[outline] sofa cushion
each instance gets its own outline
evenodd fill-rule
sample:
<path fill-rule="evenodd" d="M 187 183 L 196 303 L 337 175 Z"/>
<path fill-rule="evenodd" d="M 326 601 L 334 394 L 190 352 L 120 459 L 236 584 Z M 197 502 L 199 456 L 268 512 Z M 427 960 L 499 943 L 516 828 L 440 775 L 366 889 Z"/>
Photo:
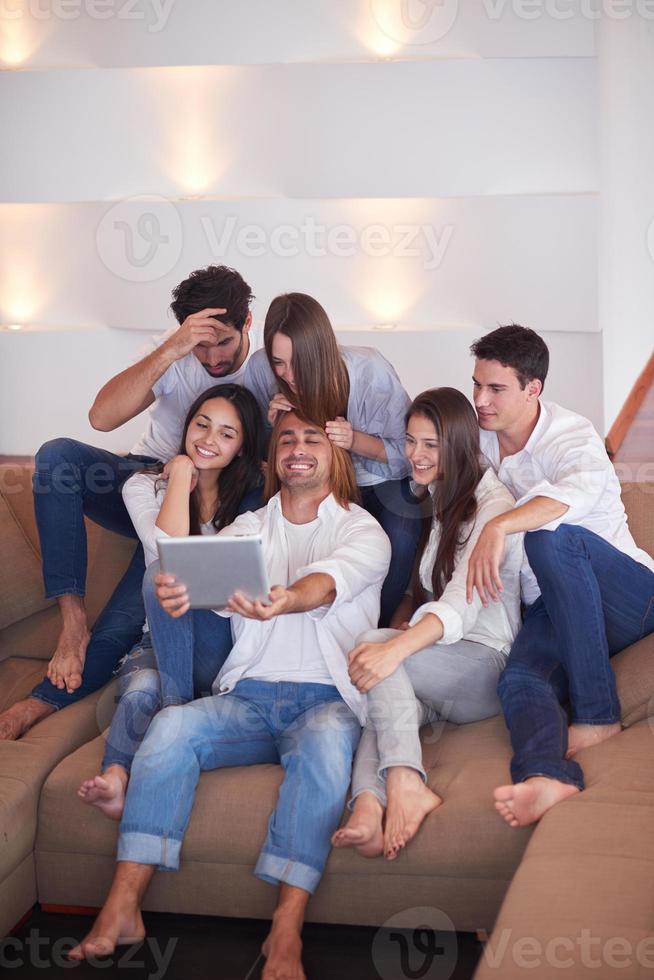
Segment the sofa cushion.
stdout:
<path fill-rule="evenodd" d="M 0 564 L 0 592 L 2 599 L 0 606 L 0 630 L 46 607 L 49 603 L 44 598 L 40 558 L 33 548 L 4 496 L 0 494 L 0 540 L 2 540 L 3 560 Z"/>
<path fill-rule="evenodd" d="M 33 687 L 44 678 L 46 663 L 40 659 L 31 659 L 10 657 L 0 662 L 0 713 L 16 702 L 26 697 L 31 691 Z"/>
<path fill-rule="evenodd" d="M 492 893 L 491 910 L 478 917 L 479 924 L 487 922 L 520 860 L 531 830 L 512 831 L 496 814 L 492 800 L 493 786 L 508 779 L 509 744 L 503 720 L 498 717 L 473 725 L 442 727 L 424 730 L 425 756 L 430 784 L 446 801 L 426 822 L 417 837 L 395 862 L 369 861 L 352 851 L 332 851 L 326 872 L 330 880 L 367 879 L 371 873 L 385 877 L 383 888 L 397 902 L 412 903 L 406 892 L 406 881 L 414 878 L 419 888 L 429 879 L 434 895 L 438 889 L 456 905 L 462 890 Z M 212 875 L 195 874 L 195 906 L 216 913 L 222 897 L 215 893 L 215 870 L 239 867 L 250 876 L 266 833 L 267 822 L 275 803 L 282 773 L 277 765 L 260 765 L 202 773 L 182 854 L 182 868 L 212 867 Z M 77 883 L 87 902 L 101 902 L 104 880 L 89 886 L 88 867 L 97 867 L 96 855 L 114 861 L 118 826 L 93 808 L 83 805 L 75 795 L 80 782 L 99 771 L 104 744 L 100 737 L 62 761 L 43 787 L 36 852 L 37 876 L 56 881 L 59 869 L 66 865 L 66 895 L 74 894 Z M 344 886 L 341 921 L 366 921 L 364 909 L 347 908 Z M 45 900 L 62 901 L 50 892 Z"/>
<path fill-rule="evenodd" d="M 615 655 L 611 661 L 616 677 L 618 695 L 621 707 L 622 723 L 627 727 L 650 716 L 654 716 L 654 633 Z"/>

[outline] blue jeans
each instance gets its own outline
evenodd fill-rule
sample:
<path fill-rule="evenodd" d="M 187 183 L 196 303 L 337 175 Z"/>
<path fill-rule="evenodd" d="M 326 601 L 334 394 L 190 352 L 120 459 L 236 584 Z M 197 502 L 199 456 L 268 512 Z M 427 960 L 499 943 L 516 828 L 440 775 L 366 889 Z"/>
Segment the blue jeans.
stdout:
<path fill-rule="evenodd" d="M 533 775 L 545 775 L 583 788 L 583 774 L 577 762 L 564 758 L 568 743 L 568 718 L 562 707 L 566 677 L 574 722 L 580 724 L 608 724 L 620 721 L 620 707 L 609 657 L 654 631 L 654 573 L 595 534 L 576 525 L 561 525 L 557 530 L 528 532 L 525 536 L 526 553 L 541 590 L 541 597 L 529 608 L 497 687 L 511 737 L 514 756 L 511 765 L 512 780 L 517 783 Z"/>
<path fill-rule="evenodd" d="M 409 477 L 402 480 L 389 481 L 371 486 L 359 487 L 362 505 L 380 524 L 390 539 L 392 554 L 390 568 L 382 589 L 379 626 L 386 628 L 403 598 L 410 580 L 420 535 L 422 510 L 420 504 L 411 492 Z"/>
<path fill-rule="evenodd" d="M 85 515 L 105 528 L 125 536 L 137 537 L 122 497 L 121 488 L 128 477 L 157 460 L 139 456 L 122 457 L 69 439 L 57 439 L 43 445 L 37 454 L 33 485 L 35 509 L 41 544 L 46 597 L 68 594 L 84 595 L 86 579 L 86 546 Z M 59 709 L 74 703 L 101 687 L 111 679 L 121 659 L 140 642 L 145 618 L 142 589 L 145 566 L 143 550 L 139 542 L 128 568 L 92 629 L 80 687 L 71 694 L 59 689 L 45 677 L 28 695 Z M 244 495 L 238 513 L 261 507 L 261 487 Z"/>
<path fill-rule="evenodd" d="M 231 624 L 229 619 L 218 616 L 210 610 L 190 610 L 180 618 L 172 618 L 160 605 L 155 595 L 154 576 L 159 570 L 159 563 L 155 562 L 148 568 L 143 581 L 143 597 L 149 630 L 129 654 L 118 674 L 118 705 L 107 737 L 102 770 L 113 764 L 120 764 L 129 772 L 135 755 L 153 718 L 162 707 L 182 704 L 211 693 L 212 684 L 232 648 Z"/>
<path fill-rule="evenodd" d="M 334 686 L 317 684 L 273 683 L 247 679 L 240 681 L 230 694 L 201 699 L 181 707 L 166 708 L 157 715 L 134 761 L 121 824 L 117 860 L 156 865 L 161 869 L 176 870 L 179 864 L 182 842 L 189 820 L 200 772 L 225 767 L 280 763 L 285 775 L 254 874 L 272 884 L 287 883 L 313 893 L 318 884 L 330 849 L 330 838 L 341 819 L 350 778 L 352 759 L 360 737 L 360 722 L 345 704 Z"/>
<path fill-rule="evenodd" d="M 121 489 L 127 478 L 155 459 L 132 455 L 124 457 L 66 438 L 46 442 L 37 453 L 33 478 L 34 505 L 40 540 L 46 597 L 52 598 L 68 594 L 84 596 L 86 590 L 87 546 L 85 516 L 107 529 L 132 538 L 137 536 L 122 498 Z M 30 695 L 58 709 L 74 703 L 103 686 L 111 677 L 119 661 L 140 639 L 145 618 L 141 593 L 141 584 L 145 568 L 143 550 L 139 543 L 128 568 L 93 628 L 86 656 L 82 685 L 71 694 L 59 689 L 46 678 L 33 689 Z"/>

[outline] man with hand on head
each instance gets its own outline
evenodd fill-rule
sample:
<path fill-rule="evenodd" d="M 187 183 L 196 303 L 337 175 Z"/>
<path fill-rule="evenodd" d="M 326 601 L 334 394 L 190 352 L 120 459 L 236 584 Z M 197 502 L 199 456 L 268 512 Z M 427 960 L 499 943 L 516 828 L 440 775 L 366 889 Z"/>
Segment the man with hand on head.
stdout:
<path fill-rule="evenodd" d="M 329 851 L 331 836 L 339 824 L 350 779 L 351 765 L 365 717 L 365 699 L 350 682 L 347 656 L 359 635 L 377 625 L 382 584 L 387 574 L 391 551 L 388 538 L 376 520 L 356 503 L 356 481 L 349 453 L 330 443 L 322 420 L 315 424 L 292 411 L 281 413 L 273 429 L 266 482 L 267 506 L 241 516 L 219 534 L 260 534 L 271 587 L 268 606 L 235 592 L 226 609 L 232 616 L 234 645 L 214 684 L 214 696 L 159 712 L 135 758 L 120 829 L 117 869 L 108 898 L 90 934 L 70 954 L 74 960 L 111 953 L 118 942 L 139 942 L 145 933 L 139 906 L 156 868 L 177 869 L 200 773 L 220 767 L 281 763 L 285 775 L 254 874 L 280 889 L 271 931 L 262 949 L 267 958 L 263 979 L 304 978 L 301 962 L 301 931 L 307 902 L 319 883 Z M 183 615 L 190 608 L 186 588 L 163 573 L 156 577 L 160 602 L 174 617 Z"/>
<path fill-rule="evenodd" d="M 481 449 L 516 500 L 515 507 L 486 523 L 468 564 L 468 602 L 476 588 L 485 605 L 497 600 L 503 587 L 499 569 L 508 535 L 525 531 L 526 563 L 522 575 L 522 597 L 528 607 L 497 688 L 515 751 L 510 769 L 513 784 L 495 789 L 495 807 L 513 828 L 534 823 L 553 805 L 579 792 L 584 787 L 582 770 L 572 755 L 620 732 L 620 709 L 610 657 L 654 630 L 654 560 L 634 542 L 628 527 L 617 476 L 599 436 L 588 420 L 541 397 L 549 362 L 548 346 L 536 332 L 515 324 L 499 328 L 474 343 L 474 400 L 481 429 Z M 568 732 L 567 716 L 560 703 L 570 697 L 573 724 Z"/>
<path fill-rule="evenodd" d="M 43 445 L 37 454 L 33 483 L 35 510 L 40 539 L 46 597 L 57 599 L 61 615 L 61 631 L 45 677 L 28 696 L 0 715 L 0 739 L 16 739 L 42 718 L 100 688 L 109 680 L 118 661 L 139 641 L 145 617 L 141 589 L 145 567 L 142 546 L 138 546 L 128 569 L 90 633 L 84 603 L 87 570 L 85 516 L 104 527 L 130 537 L 137 537 L 120 492 L 127 478 L 152 463 L 166 462 L 177 455 L 186 413 L 197 397 L 217 380 L 241 384 L 250 354 L 261 346 L 262 336 L 251 328 L 251 289 L 238 272 L 221 265 L 195 271 L 174 289 L 171 307 L 179 325 L 164 334 L 153 351 L 109 381 L 98 394 L 88 415 L 94 429 L 110 432 L 149 409 L 148 429 L 125 457 L 66 438 L 56 439 Z"/>

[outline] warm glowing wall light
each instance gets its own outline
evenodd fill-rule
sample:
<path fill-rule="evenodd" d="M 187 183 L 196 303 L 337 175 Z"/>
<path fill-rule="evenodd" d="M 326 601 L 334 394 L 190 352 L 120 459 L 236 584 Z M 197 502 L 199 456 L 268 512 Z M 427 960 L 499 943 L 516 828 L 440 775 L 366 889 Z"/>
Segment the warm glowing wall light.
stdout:
<path fill-rule="evenodd" d="M 157 70 L 153 82 L 161 133 L 165 136 L 162 151 L 161 167 L 179 188 L 181 197 L 193 199 L 214 192 L 217 183 L 230 164 L 234 151 L 233 146 L 237 137 L 223 119 L 219 108 L 230 98 L 233 77 L 228 68 L 212 66 L 203 67 L 187 66 Z"/>
<path fill-rule="evenodd" d="M 12 331 L 19 331 L 23 329 L 23 324 L 12 323 L 6 325 L 6 329 Z"/>

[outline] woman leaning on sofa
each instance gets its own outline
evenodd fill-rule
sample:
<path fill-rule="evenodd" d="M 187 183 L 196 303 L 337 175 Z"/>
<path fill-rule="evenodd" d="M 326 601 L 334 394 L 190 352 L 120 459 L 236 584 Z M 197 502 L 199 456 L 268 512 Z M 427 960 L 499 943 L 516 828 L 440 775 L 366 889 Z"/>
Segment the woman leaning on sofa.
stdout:
<path fill-rule="evenodd" d="M 333 837 L 335 847 L 352 846 L 369 858 L 383 853 L 392 861 L 417 831 L 424 817 L 442 802 L 427 786 L 419 734 L 420 726 L 439 719 L 459 723 L 474 722 L 501 712 L 495 687 L 520 624 L 520 572 L 523 556 L 523 534 L 509 536 L 502 564 L 503 591 L 498 603 L 484 604 L 477 594 L 470 605 L 466 598 L 467 561 L 487 520 L 514 508 L 514 498 L 490 468 L 484 469 L 480 458 L 478 421 L 474 410 L 462 392 L 447 387 L 425 391 L 414 400 L 407 415 L 406 453 L 411 463 L 414 486 L 428 504 L 411 587 L 393 616 L 390 628 L 365 633 L 349 656 L 351 680 L 368 698 L 369 719 L 358 749 L 353 770 L 351 818 Z"/>

